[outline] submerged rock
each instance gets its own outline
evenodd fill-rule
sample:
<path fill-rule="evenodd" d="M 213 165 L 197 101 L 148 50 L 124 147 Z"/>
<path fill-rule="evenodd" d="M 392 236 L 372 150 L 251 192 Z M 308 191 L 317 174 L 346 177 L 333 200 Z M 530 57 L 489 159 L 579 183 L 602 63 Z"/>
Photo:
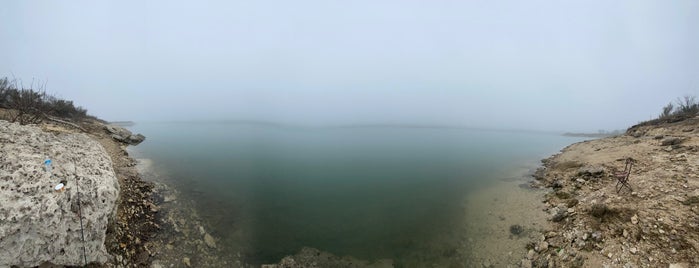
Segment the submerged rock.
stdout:
<path fill-rule="evenodd" d="M 509 229 L 511 234 L 515 235 L 519 235 L 523 233 L 524 229 L 521 225 L 517 224 L 513 224 L 515 225 L 511 225 Z"/>
<path fill-rule="evenodd" d="M 262 265 L 265 268 L 294 268 L 317 267 L 344 267 L 348 268 L 371 267 L 375 268 L 386 267 L 393 267 L 393 261 L 385 258 L 371 263 L 348 256 L 340 257 L 312 248 L 304 247 L 300 252 L 294 255 L 284 257 L 279 263 Z"/>
<path fill-rule="evenodd" d="M 216 243 L 213 237 L 207 233 L 204 236 L 204 240 L 207 246 L 209 246 L 211 248 L 216 248 Z"/>
<path fill-rule="evenodd" d="M 109 156 L 101 145 L 84 134 L 55 134 L 44 132 L 36 126 L 22 126 L 0 120 L 0 196 L 0 267 L 18 266 L 23 267 L 37 266 L 45 263 L 68 266 L 83 266 L 85 257 L 88 263 L 106 263 L 110 258 L 104 244 L 108 221 L 115 217 L 119 186 Z M 44 170 L 44 161 L 47 155 L 52 161 L 52 174 Z M 53 188 L 61 181 L 65 181 L 63 190 L 57 191 Z M 81 215 L 85 240 L 83 244 L 81 232 Z M 83 257 L 83 245 L 87 254 Z"/>

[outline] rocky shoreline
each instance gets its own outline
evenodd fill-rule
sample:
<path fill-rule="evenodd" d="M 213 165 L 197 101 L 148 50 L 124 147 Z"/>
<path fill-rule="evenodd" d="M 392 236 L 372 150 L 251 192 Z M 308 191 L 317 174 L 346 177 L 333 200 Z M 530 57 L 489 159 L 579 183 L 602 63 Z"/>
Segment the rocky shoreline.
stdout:
<path fill-rule="evenodd" d="M 552 189 L 544 198 L 544 210 L 548 217 L 541 234 L 526 246 L 528 251 L 519 264 L 523 267 L 691 267 L 699 265 L 699 178 L 697 167 L 699 163 L 699 116 L 676 122 L 631 127 L 624 135 L 576 143 L 564 148 L 560 153 L 543 160 L 543 166 L 535 172 L 532 187 Z M 208 233 L 206 224 L 197 214 L 191 201 L 178 199 L 177 191 L 160 182 L 144 179 L 143 163 L 131 157 L 126 149 L 129 144 L 143 141 L 142 136 L 118 139 L 114 137 L 114 130 L 106 128 L 104 123 L 96 121 L 81 124 L 82 130 L 53 123 L 40 124 L 41 130 L 57 135 L 83 133 L 101 145 L 108 156 L 119 185 L 116 214 L 109 221 L 104 242 L 108 254 L 114 258 L 91 263 L 91 267 L 252 267 L 243 262 L 240 253 L 225 255 L 214 234 Z M 348 257 L 341 258 L 309 248 L 267 267 L 304 267 L 323 263 L 351 267 L 391 267 L 390 261 L 370 263 Z M 624 163 L 630 157 L 634 162 L 630 177 L 630 189 L 624 188 L 617 193 L 615 172 L 624 169 Z"/>
<path fill-rule="evenodd" d="M 528 246 L 529 252 L 521 262 L 521 267 L 696 267 L 699 263 L 699 180 L 697 173 L 699 161 L 699 116 L 681 121 L 639 125 L 630 128 L 625 135 L 582 142 L 570 145 L 557 154 L 543 161 L 544 165 L 535 174 L 534 187 L 553 189 L 545 198 L 546 211 L 552 227 L 538 240 Z M 630 188 L 618 189 L 615 173 L 624 170 L 625 162 L 629 157 L 634 163 L 629 176 Z"/>
<path fill-rule="evenodd" d="M 106 126 L 93 122 L 87 129 L 93 139 L 99 141 L 112 158 L 114 170 L 122 186 L 119 200 L 116 222 L 109 227 L 106 244 L 109 253 L 116 257 L 113 263 L 106 263 L 103 267 L 248 267 L 240 260 L 240 256 L 227 256 L 217 247 L 216 238 L 207 232 L 193 205 L 184 200 L 179 200 L 177 191 L 155 178 L 147 163 L 130 156 L 127 147 L 141 142 L 146 138 L 139 134 L 134 135 L 118 126 Z"/>
<path fill-rule="evenodd" d="M 128 155 L 126 148 L 129 144 L 127 139 L 117 140 L 108 125 L 95 120 L 81 123 L 82 130 L 78 130 L 69 126 L 51 123 L 45 123 L 40 125 L 43 130 L 54 134 L 67 133 L 80 133 L 84 130 L 87 135 L 102 146 L 110 158 L 113 170 L 120 187 L 119 195 L 116 203 L 117 207 L 115 217 L 111 219 L 107 229 L 105 244 L 108 253 L 115 258 L 103 263 L 94 263 L 90 266 L 99 267 L 150 267 L 153 258 L 157 253 L 157 245 L 153 243 L 161 227 L 157 215 L 159 209 L 154 200 L 154 183 L 143 181 L 135 166 L 137 162 Z M 141 141 L 145 138 L 140 134 Z"/>
<path fill-rule="evenodd" d="M 77 218 L 69 215 L 77 215 L 76 191 L 75 178 L 80 177 L 84 197 L 82 201 L 85 224 L 88 267 L 247 267 L 234 256 L 225 259 L 216 245 L 216 239 L 206 231 L 196 213 L 190 206 L 178 201 L 176 192 L 161 183 L 145 180 L 136 160 L 128 155 L 127 146 L 141 143 L 146 138 L 139 134 L 134 135 L 119 126 L 111 126 L 99 120 L 82 121 L 79 126 L 48 122 L 31 126 L 22 126 L 1 121 L 0 146 L 2 150 L 3 180 L 3 196 L 10 199 L 0 209 L 5 214 L 16 211 L 15 206 L 30 206 L 2 223 L 3 231 L 0 242 L 8 245 L 22 245 L 15 251 L 7 251 L 0 255 L 0 263 L 7 265 L 54 267 L 84 265 Z M 67 178 L 66 191 L 53 193 L 43 189 L 57 183 L 53 176 L 46 175 L 42 163 L 48 153 L 56 164 L 54 168 L 55 178 Z M 38 216 L 27 202 L 20 201 L 28 198 L 42 202 L 42 207 L 56 203 L 55 213 L 41 215 L 41 223 L 23 224 L 24 219 L 33 222 Z M 70 243 L 66 245 L 49 246 L 49 251 L 37 255 L 33 245 L 43 245 L 47 243 Z M 66 222 L 58 225 L 55 230 L 68 228 L 66 232 L 54 232 L 51 226 L 55 222 Z M 90 192 L 96 192 L 103 202 L 94 202 Z M 111 180 L 113 188 L 106 188 Z"/>

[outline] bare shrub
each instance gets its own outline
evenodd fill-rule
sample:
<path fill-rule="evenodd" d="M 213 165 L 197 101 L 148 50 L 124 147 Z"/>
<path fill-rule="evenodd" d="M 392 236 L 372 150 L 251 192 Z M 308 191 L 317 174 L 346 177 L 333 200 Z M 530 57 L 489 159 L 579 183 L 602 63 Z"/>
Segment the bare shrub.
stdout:
<path fill-rule="evenodd" d="M 25 88 L 18 80 L 14 79 L 2 78 L 0 81 L 0 108 L 9 109 L 4 115 L 4 119 L 22 124 L 34 124 L 39 123 L 50 116 L 72 120 L 79 120 L 88 117 L 87 110 L 81 107 L 76 107 L 72 101 L 64 100 L 48 94 L 44 90 L 46 84 L 37 84 L 34 90 L 34 82 L 29 88 Z"/>
<path fill-rule="evenodd" d="M 698 113 L 699 111 L 699 104 L 697 101 L 695 96 L 694 96 L 687 95 L 682 98 L 678 98 L 676 102 L 677 103 L 677 107 L 675 111 L 676 114 L 685 115 L 694 115 Z"/>
<path fill-rule="evenodd" d="M 668 103 L 665 107 L 664 106 L 662 112 L 659 117 L 660 118 L 666 118 L 672 115 L 673 109 L 674 111 L 674 106 L 672 103 Z"/>

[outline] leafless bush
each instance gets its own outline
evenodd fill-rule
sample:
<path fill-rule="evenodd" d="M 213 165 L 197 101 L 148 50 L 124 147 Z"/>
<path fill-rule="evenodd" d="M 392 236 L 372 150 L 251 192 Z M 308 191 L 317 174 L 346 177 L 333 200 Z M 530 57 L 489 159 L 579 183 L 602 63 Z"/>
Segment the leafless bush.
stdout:
<path fill-rule="evenodd" d="M 672 103 L 668 103 L 665 107 L 664 106 L 662 112 L 659 117 L 660 118 L 665 118 L 670 117 L 674 109 L 674 107 Z"/>
<path fill-rule="evenodd" d="M 45 84 L 37 84 L 34 90 L 34 82 L 29 88 L 25 88 L 22 84 L 15 79 L 10 81 L 7 77 L 0 80 L 0 108 L 8 109 L 4 119 L 22 124 L 34 124 L 42 122 L 48 116 L 52 116 L 67 119 L 76 120 L 87 117 L 87 112 L 84 108 L 75 106 L 72 101 L 60 99 L 45 93 Z"/>
<path fill-rule="evenodd" d="M 663 108 L 662 112 L 657 119 L 685 118 L 690 117 L 695 115 L 699 113 L 699 104 L 695 96 L 687 95 L 683 97 L 676 100 L 675 104 L 669 103 Z"/>
<path fill-rule="evenodd" d="M 697 101 L 695 96 L 694 96 L 687 95 L 682 98 L 678 98 L 676 102 L 677 104 L 677 108 L 675 112 L 675 113 L 687 115 L 694 115 L 698 113 L 699 111 L 699 104 Z"/>

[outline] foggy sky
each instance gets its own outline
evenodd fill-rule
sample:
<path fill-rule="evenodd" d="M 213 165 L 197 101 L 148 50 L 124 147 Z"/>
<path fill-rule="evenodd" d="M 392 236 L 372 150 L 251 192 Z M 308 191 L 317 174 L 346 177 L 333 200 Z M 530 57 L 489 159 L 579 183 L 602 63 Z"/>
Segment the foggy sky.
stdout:
<path fill-rule="evenodd" d="M 0 76 L 18 77 L 26 85 L 37 80 L 47 83 L 47 91 L 76 102 L 98 117 L 108 120 L 151 120 L 250 119 L 312 125 L 372 123 L 438 124 L 571 131 L 591 131 L 624 128 L 657 115 L 665 104 L 680 96 L 699 93 L 699 1 L 362 1 L 153 1 L 5 1 L 0 11 Z"/>

